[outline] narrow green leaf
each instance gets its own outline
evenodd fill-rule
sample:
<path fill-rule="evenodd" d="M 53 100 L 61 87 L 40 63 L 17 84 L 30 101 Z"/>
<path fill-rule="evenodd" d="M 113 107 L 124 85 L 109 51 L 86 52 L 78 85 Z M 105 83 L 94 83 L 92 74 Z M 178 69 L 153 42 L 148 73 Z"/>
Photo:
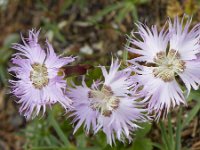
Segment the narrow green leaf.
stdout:
<path fill-rule="evenodd" d="M 48 117 L 49 121 L 55 130 L 61 140 L 63 141 L 64 145 L 69 147 L 70 145 L 70 144 L 67 137 L 65 135 L 60 127 L 54 117 L 52 112 L 50 111 L 48 111 L 49 116 Z"/>
<path fill-rule="evenodd" d="M 5 66 L 0 65 L 0 81 L 5 85 L 7 85 L 7 72 L 5 68 L 3 67 Z"/>
<path fill-rule="evenodd" d="M 77 4 L 82 11 L 86 6 L 88 1 L 86 0 L 76 0 L 76 6 Z"/>
<path fill-rule="evenodd" d="M 199 101 L 188 114 L 188 116 L 184 119 L 183 123 L 182 128 L 185 128 L 191 121 L 196 115 L 199 111 L 200 109 L 200 101 Z"/>
<path fill-rule="evenodd" d="M 124 48 L 123 55 L 123 61 L 125 64 L 128 58 L 128 51 L 125 49 Z M 126 46 L 128 47 L 130 45 L 130 41 L 128 40 L 127 39 Z"/>
<path fill-rule="evenodd" d="M 60 14 L 62 14 L 73 4 L 73 0 L 66 0 L 68 1 L 64 1 L 62 5 L 60 10 Z"/>
<path fill-rule="evenodd" d="M 132 16 L 135 21 L 139 20 L 138 19 L 137 9 L 135 5 L 132 5 Z"/>
<path fill-rule="evenodd" d="M 50 133 L 49 137 L 52 143 L 50 144 L 55 145 L 62 145 L 62 142 L 58 140 L 58 138 L 51 134 Z"/>
<path fill-rule="evenodd" d="M 180 108 L 178 113 L 178 117 L 176 118 L 178 118 L 177 122 L 176 135 L 175 143 L 176 147 L 175 145 L 175 150 L 180 150 L 181 148 L 181 129 L 182 131 L 181 119 L 182 115 L 181 117 L 182 113 L 182 108 Z"/>
<path fill-rule="evenodd" d="M 189 101 L 193 100 L 200 101 L 200 91 L 198 90 L 192 90 L 190 93 L 189 97 L 186 99 Z"/>
<path fill-rule="evenodd" d="M 119 12 L 115 19 L 116 19 L 117 22 L 121 23 L 129 12 L 130 11 L 132 11 L 128 8 L 130 7 L 122 7 L 119 11 Z M 126 5 L 125 4 L 125 6 L 126 6 Z"/>
<path fill-rule="evenodd" d="M 169 113 L 168 116 L 168 130 L 169 138 L 171 145 L 170 143 L 171 150 L 172 150 L 175 148 L 174 145 L 175 147 L 174 142 L 173 130 L 171 120 L 172 120 L 171 117 L 171 113 Z"/>
<path fill-rule="evenodd" d="M 170 144 L 167 134 L 164 124 L 161 119 L 160 124 L 161 134 L 163 142 L 164 146 L 165 144 L 166 149 L 171 150 L 170 148 Z"/>
<path fill-rule="evenodd" d="M 160 145 L 162 144 L 152 142 L 152 145 L 157 148 L 161 150 L 165 149 L 164 148 L 163 145 Z"/>
<path fill-rule="evenodd" d="M 89 19 L 90 22 L 94 23 L 98 21 L 103 17 L 109 13 L 113 11 L 122 7 L 123 5 L 123 3 L 119 3 L 119 2 L 108 6 L 107 7 L 100 11 L 94 16 Z"/>

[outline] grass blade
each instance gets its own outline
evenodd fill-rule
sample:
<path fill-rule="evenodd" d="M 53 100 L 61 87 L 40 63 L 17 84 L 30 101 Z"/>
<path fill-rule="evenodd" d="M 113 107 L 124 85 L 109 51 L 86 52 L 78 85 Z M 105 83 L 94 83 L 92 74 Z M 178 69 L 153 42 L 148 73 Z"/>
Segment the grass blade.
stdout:
<path fill-rule="evenodd" d="M 160 121 L 161 135 L 163 139 L 163 143 L 165 144 L 166 149 L 171 150 L 170 148 L 170 144 L 167 136 L 167 131 L 166 133 L 165 127 L 162 121 Z"/>
<path fill-rule="evenodd" d="M 100 11 L 94 16 L 89 19 L 89 20 L 91 23 L 95 23 L 98 22 L 99 18 L 100 19 L 109 13 L 122 7 L 123 7 L 123 3 L 118 2 L 118 3 L 107 6 L 107 7 Z"/>
<path fill-rule="evenodd" d="M 200 102 L 198 102 L 197 105 L 196 104 L 193 108 L 188 114 L 187 118 L 184 119 L 183 123 L 182 128 L 186 127 L 190 122 L 196 115 L 199 111 L 200 109 Z"/>
<path fill-rule="evenodd" d="M 182 109 L 181 107 L 178 113 L 177 127 L 176 130 L 176 135 L 175 144 L 176 142 L 175 150 L 180 150 L 181 148 L 181 129 L 182 131 L 181 119 L 182 115 L 181 117 L 182 113 Z"/>
<path fill-rule="evenodd" d="M 174 148 L 174 142 L 173 131 L 172 124 L 171 119 L 172 121 L 171 116 L 171 115 L 169 112 L 168 117 L 168 128 L 169 138 L 171 145 L 170 143 L 171 150 L 174 150 L 175 146 Z"/>
<path fill-rule="evenodd" d="M 52 112 L 50 111 L 48 111 L 49 116 L 48 117 L 49 121 L 55 130 L 59 137 L 63 142 L 65 146 L 70 146 L 70 144 L 67 137 L 65 135 L 60 127 L 54 117 Z"/>

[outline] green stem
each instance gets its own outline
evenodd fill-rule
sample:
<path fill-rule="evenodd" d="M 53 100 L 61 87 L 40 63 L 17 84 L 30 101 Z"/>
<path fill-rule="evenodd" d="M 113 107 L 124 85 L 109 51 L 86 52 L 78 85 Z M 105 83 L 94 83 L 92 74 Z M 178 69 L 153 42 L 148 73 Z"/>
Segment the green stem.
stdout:
<path fill-rule="evenodd" d="M 181 122 L 182 108 L 180 108 L 178 114 L 177 126 L 176 133 L 176 145 L 175 150 L 180 150 L 181 148 L 181 133 L 182 127 Z"/>
<path fill-rule="evenodd" d="M 128 58 L 128 51 L 124 49 L 123 54 L 123 61 L 125 64 Z M 130 44 L 130 43 L 127 39 L 126 46 L 129 46 Z"/>
<path fill-rule="evenodd" d="M 171 113 L 169 113 L 168 116 L 168 129 L 170 141 L 171 145 L 170 143 L 171 147 L 171 150 L 174 150 L 174 144 L 173 131 L 172 124 L 171 119 L 172 121 L 171 117 Z"/>
<path fill-rule="evenodd" d="M 50 111 L 48 111 L 49 116 L 48 117 L 49 121 L 55 130 L 60 139 L 62 140 L 65 146 L 70 146 L 70 144 L 67 137 L 65 135 L 60 127 L 54 117 L 52 112 Z"/>
<path fill-rule="evenodd" d="M 162 121 L 160 121 L 161 134 L 163 138 L 163 141 L 165 145 L 168 150 L 172 150 L 170 148 L 170 142 L 169 142 L 165 128 L 165 127 Z"/>

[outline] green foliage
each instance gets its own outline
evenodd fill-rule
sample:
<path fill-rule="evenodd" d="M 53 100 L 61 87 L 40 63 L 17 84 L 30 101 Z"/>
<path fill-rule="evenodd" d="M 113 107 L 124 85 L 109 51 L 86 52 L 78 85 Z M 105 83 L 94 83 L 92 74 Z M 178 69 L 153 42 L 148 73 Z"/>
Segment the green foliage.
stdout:
<path fill-rule="evenodd" d="M 27 140 L 27 142 L 25 146 L 24 145 L 24 149 L 28 149 L 41 150 L 45 149 L 52 150 L 50 149 L 56 150 L 60 150 L 65 149 L 74 150 L 75 148 L 75 146 L 69 142 L 68 137 L 71 133 L 70 133 L 72 129 L 71 130 L 71 126 L 64 118 L 61 123 L 60 121 L 58 124 L 58 120 L 55 120 L 55 117 L 58 116 L 58 112 L 61 113 L 61 109 L 59 106 L 55 106 L 53 110 L 49 110 L 48 113 L 47 119 L 38 119 L 36 118 L 35 120 L 30 122 L 30 123 L 27 127 L 23 132 L 25 133 Z M 62 131 L 65 130 L 66 132 Z"/>
<path fill-rule="evenodd" d="M 93 23 L 95 23 L 102 19 L 104 16 L 111 12 L 123 7 L 123 2 L 119 2 L 114 4 L 113 4 L 106 7 L 102 10 L 98 12 L 95 16 L 91 17 L 89 21 Z"/>
<path fill-rule="evenodd" d="M 7 84 L 8 73 L 8 69 L 7 71 L 8 64 L 7 64 L 13 51 L 11 49 L 12 44 L 11 46 L 11 44 L 19 41 L 19 35 L 17 34 L 13 34 L 9 35 L 9 36 L 5 38 L 3 45 L 4 46 L 0 48 L 0 57 L 1 55 L 0 60 L 0 83 L 6 86 L 8 83 Z"/>
<path fill-rule="evenodd" d="M 200 100 L 192 109 L 192 111 L 191 109 L 189 113 L 188 113 L 186 118 L 184 119 L 183 123 L 182 128 L 186 127 L 193 119 L 197 114 L 199 112 L 200 108 Z"/>
<path fill-rule="evenodd" d="M 147 136 L 147 135 L 151 129 L 151 124 L 147 123 L 141 124 L 141 129 L 140 129 L 133 135 L 134 139 L 133 143 L 127 144 L 129 143 L 122 143 L 117 141 L 115 146 L 112 147 L 107 144 L 105 133 L 101 132 L 95 135 L 88 136 L 84 133 L 82 129 L 78 129 L 80 130 L 74 135 L 74 142 L 73 141 L 69 141 L 69 137 L 72 133 L 73 129 L 71 128 L 71 124 L 67 121 L 66 120 L 62 120 L 62 122 L 58 121 L 57 116 L 60 116 L 61 111 L 60 107 L 56 106 L 52 111 L 48 111 L 48 116 L 46 120 L 44 119 L 34 119 L 36 120 L 29 122 L 31 123 L 27 126 L 26 130 L 22 131 L 26 134 L 27 141 L 27 145 L 24 146 L 24 149 L 41 150 L 45 149 L 50 150 L 63 150 L 65 149 L 74 150 L 123 150 L 125 149 L 130 150 L 134 149 L 135 150 L 139 150 L 143 147 L 143 150 L 152 150 L 153 146 L 151 141 Z M 72 143 L 76 143 L 76 146 Z"/>
<path fill-rule="evenodd" d="M 66 0 L 65 2 L 64 0 L 62 7 L 60 11 L 60 14 L 62 14 L 66 11 L 65 10 L 72 6 L 78 6 L 82 11 L 84 9 L 88 2 L 88 0 Z"/>
<path fill-rule="evenodd" d="M 129 149 L 132 150 L 130 149 L 136 150 L 152 150 L 153 148 L 151 140 L 147 138 L 143 138 L 141 139 L 137 138 L 134 142 L 133 146 L 131 146 L 133 147 Z"/>
<path fill-rule="evenodd" d="M 191 100 L 200 101 L 200 90 L 194 90 L 196 91 L 192 90 L 190 93 L 189 97 L 187 98 L 188 102 L 193 101 Z"/>
<path fill-rule="evenodd" d="M 189 111 L 191 112 L 187 113 L 187 115 L 183 122 L 182 128 L 184 128 L 190 123 L 200 110 L 200 91 L 198 90 L 196 91 L 192 90 L 188 98 L 189 103 L 191 100 L 195 100 L 195 103 L 198 103 Z"/>
<path fill-rule="evenodd" d="M 117 13 L 115 17 L 115 21 L 120 23 L 125 19 L 126 15 L 130 13 L 132 17 L 134 20 L 138 20 L 137 7 L 137 6 L 141 4 L 146 3 L 149 1 L 147 0 L 123 0 L 125 1 L 120 1 L 107 6 L 108 7 L 106 7 L 102 10 L 100 11 L 95 15 L 89 19 L 90 22 L 95 24 L 96 23 L 101 20 L 102 20 L 103 17 L 114 11 L 118 12 Z"/>
<path fill-rule="evenodd" d="M 179 150 L 184 148 L 182 147 L 181 146 L 181 134 L 184 128 L 186 128 L 189 124 L 194 118 L 200 110 L 199 92 L 200 91 L 191 91 L 189 98 L 188 96 L 188 101 L 189 103 L 192 99 L 196 101 L 197 104 L 187 113 L 186 118 L 182 119 L 183 115 L 182 110 L 182 108 L 179 108 L 179 111 L 177 117 L 177 121 L 175 131 L 174 133 L 174 127 L 171 122 L 172 121 L 171 116 L 171 114 L 168 115 L 168 123 L 167 127 L 161 120 L 160 122 L 160 126 L 163 145 L 157 144 L 159 143 L 154 143 L 153 145 L 158 148 L 162 150 Z"/>
<path fill-rule="evenodd" d="M 48 36 L 49 40 L 52 40 L 54 38 L 58 40 L 63 43 L 67 42 L 66 41 L 64 36 L 61 32 L 61 29 L 58 24 L 54 22 L 50 22 L 49 20 L 44 20 L 44 28 L 47 32 L 49 34 Z"/>
<path fill-rule="evenodd" d="M 90 80 L 87 81 L 87 85 L 91 85 L 93 82 L 94 81 L 98 80 L 96 79 L 101 79 L 101 68 L 99 67 L 97 67 L 89 71 L 87 76 L 86 77 Z"/>
<path fill-rule="evenodd" d="M 129 149 L 132 150 L 130 149 L 137 150 L 152 150 L 153 148 L 153 144 L 150 138 L 147 138 L 147 134 L 150 132 L 152 125 L 149 123 L 144 123 L 140 125 L 142 127 L 136 131 L 134 137 L 134 139 L 132 147 Z"/>

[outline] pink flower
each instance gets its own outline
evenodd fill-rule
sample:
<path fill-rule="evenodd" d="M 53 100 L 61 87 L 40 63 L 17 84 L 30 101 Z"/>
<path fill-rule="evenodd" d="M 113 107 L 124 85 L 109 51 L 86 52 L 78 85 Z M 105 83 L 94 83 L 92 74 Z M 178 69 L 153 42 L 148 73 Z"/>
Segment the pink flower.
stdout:
<path fill-rule="evenodd" d="M 169 19 L 169 30 L 164 30 L 164 26 L 159 33 L 156 26 L 152 26 L 151 29 L 145 25 L 139 24 L 138 29 L 139 31 L 133 34 L 134 37 L 129 39 L 132 46 L 127 47 L 127 50 L 140 56 L 128 61 L 133 64 L 132 66 L 133 70 L 138 74 L 133 77 L 143 89 L 142 89 L 141 93 L 145 96 L 145 100 L 148 101 L 148 106 L 149 112 L 154 112 L 156 115 L 156 119 L 159 119 L 161 115 L 166 115 L 171 107 L 175 107 L 177 105 L 184 104 L 186 103 L 184 95 L 182 90 L 179 84 L 180 79 L 182 80 L 187 89 L 189 93 L 192 86 L 196 91 L 200 83 L 200 61 L 197 61 L 197 54 L 200 52 L 199 37 L 200 30 L 199 29 L 200 24 L 197 25 L 190 30 L 189 31 L 189 27 L 192 19 L 188 19 L 184 27 L 183 22 L 184 16 L 180 22 L 178 17 L 176 17 L 173 24 Z M 140 38 L 135 38 L 138 34 Z"/>
<path fill-rule="evenodd" d="M 17 79 L 17 81 L 13 80 L 9 80 L 12 85 L 12 93 L 20 100 L 16 101 L 21 104 L 19 112 L 21 113 L 28 119 L 36 117 L 39 113 L 42 108 L 43 110 L 43 115 L 46 110 L 46 105 L 50 106 L 58 101 L 66 110 L 70 105 L 71 101 L 65 94 L 66 85 L 66 81 L 62 78 L 65 76 L 59 76 L 58 74 L 61 67 L 69 63 L 74 61 L 74 58 L 70 57 L 61 57 L 56 55 L 52 46 L 48 41 L 46 41 L 47 47 L 46 51 L 40 47 L 38 43 L 38 39 L 39 31 L 31 30 L 29 32 L 29 36 L 27 40 L 22 37 L 23 45 L 17 43 L 13 45 L 13 48 L 19 51 L 18 53 L 14 54 L 14 58 L 12 58 L 12 62 L 14 65 L 8 70 L 13 72 Z"/>
<path fill-rule="evenodd" d="M 142 109 L 143 103 L 137 101 L 138 97 L 132 93 L 136 91 L 133 81 L 129 79 L 131 75 L 129 70 L 124 70 L 118 71 L 120 65 L 117 59 L 115 62 L 112 62 L 109 72 L 107 72 L 106 68 L 102 65 L 101 69 L 103 73 L 104 79 L 103 81 L 97 81 L 93 83 L 91 87 L 87 86 L 83 80 L 82 86 L 76 86 L 73 88 L 71 88 L 68 94 L 73 101 L 72 108 L 72 112 L 71 116 L 75 116 L 74 117 L 73 123 L 77 123 L 75 127 L 75 132 L 83 123 L 87 133 L 88 133 L 91 128 L 96 134 L 101 128 L 107 137 L 107 141 L 111 146 L 115 141 L 115 136 L 118 140 L 123 141 L 127 138 L 132 141 L 130 134 L 138 127 L 137 123 L 146 121 L 147 119 L 143 113 L 147 110 Z"/>

